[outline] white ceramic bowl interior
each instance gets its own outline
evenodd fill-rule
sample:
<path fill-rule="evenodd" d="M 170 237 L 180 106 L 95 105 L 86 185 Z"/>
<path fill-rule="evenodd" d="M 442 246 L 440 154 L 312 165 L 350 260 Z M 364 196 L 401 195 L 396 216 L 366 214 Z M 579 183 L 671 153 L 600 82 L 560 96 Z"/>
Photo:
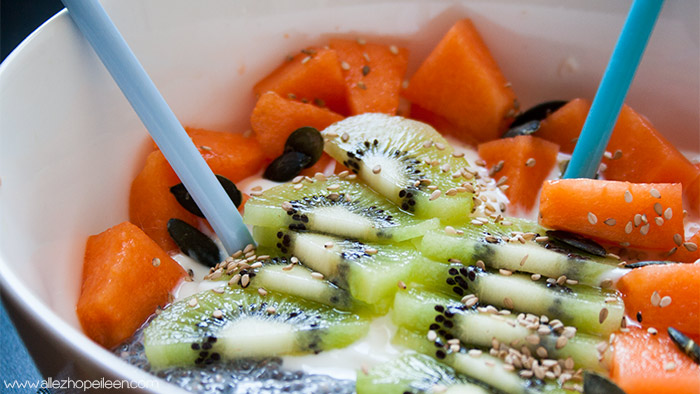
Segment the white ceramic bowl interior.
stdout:
<path fill-rule="evenodd" d="M 312 44 L 324 44 L 330 36 L 359 37 L 410 48 L 409 76 L 449 27 L 462 17 L 472 18 L 525 108 L 542 101 L 580 97 L 592 98 L 631 2 L 627 1 L 493 0 L 472 1 L 368 0 L 303 1 L 219 0 L 103 0 L 106 9 L 183 124 L 231 132 L 245 132 L 254 100 L 251 86 L 283 60 L 286 55 Z M 112 80 L 64 11 L 42 26 L 0 65 L 0 278 L 5 296 L 14 310 L 26 340 L 29 331 L 40 333 L 48 345 L 39 346 L 29 339 L 28 346 L 45 374 L 57 374 L 68 357 L 68 373 L 115 376 L 141 380 L 143 373 L 121 361 L 82 335 L 74 310 L 79 293 L 83 250 L 86 238 L 127 219 L 127 200 L 130 183 L 143 164 L 148 144 L 147 133 Z M 649 118 L 667 138 L 696 158 L 700 149 L 700 64 L 698 15 L 700 3 L 693 0 L 667 1 L 626 102 Z"/>

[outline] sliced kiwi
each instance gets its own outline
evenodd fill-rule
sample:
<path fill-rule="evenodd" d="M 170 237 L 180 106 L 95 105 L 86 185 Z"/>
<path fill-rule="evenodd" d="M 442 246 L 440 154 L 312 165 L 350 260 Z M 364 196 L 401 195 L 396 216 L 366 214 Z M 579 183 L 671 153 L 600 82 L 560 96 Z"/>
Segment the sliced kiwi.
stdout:
<path fill-rule="evenodd" d="M 292 261 L 286 257 L 270 257 L 259 252 L 262 258 L 252 261 L 245 259 L 228 259 L 215 268 L 205 279 L 227 281 L 229 286 L 254 289 L 263 294 L 270 292 L 278 292 L 331 306 L 337 309 L 351 311 L 364 311 L 368 306 L 354 299 L 347 290 L 342 289 L 325 279 L 314 277 L 311 270 L 304 266 Z"/>
<path fill-rule="evenodd" d="M 356 390 L 358 394 L 402 394 L 443 393 L 486 394 L 492 392 L 492 388 L 480 385 L 473 379 L 461 374 L 457 374 L 454 369 L 428 356 L 421 354 L 405 354 L 395 359 L 375 366 L 367 372 L 359 371 L 356 380 Z"/>
<path fill-rule="evenodd" d="M 280 185 L 265 191 L 259 196 L 251 197 L 246 204 L 244 218 L 245 224 L 275 228 L 282 227 L 298 231 L 308 230 L 367 241 L 398 242 L 420 236 L 429 230 L 439 227 L 439 219 L 422 220 L 400 210 L 384 198 L 378 195 L 356 180 L 333 176 L 326 179 L 306 179 L 299 182 Z"/>
<path fill-rule="evenodd" d="M 348 289 L 353 297 L 363 302 L 373 305 L 378 312 L 386 312 L 393 301 L 393 295 L 407 279 L 410 273 L 412 264 L 419 264 L 424 259 L 410 244 L 394 245 L 384 245 L 370 244 L 314 233 L 301 233 L 292 231 L 255 227 L 252 235 L 261 246 L 275 246 L 283 252 L 296 257 L 305 265 L 322 274 L 328 279 L 342 288 Z"/>
<path fill-rule="evenodd" d="M 529 322 L 510 314 L 506 315 L 500 314 L 476 307 L 468 307 L 436 293 L 414 288 L 396 295 L 392 313 L 392 321 L 399 326 L 425 333 L 432 330 L 448 339 L 455 338 L 460 340 L 462 344 L 485 348 L 490 347 L 494 338 L 503 343 L 509 344 L 518 349 L 525 346 L 534 354 L 546 354 L 540 358 L 564 359 L 571 357 L 575 363 L 576 367 L 604 371 L 607 358 L 601 361 L 597 347 L 606 342 L 599 338 L 569 330 L 552 320 L 552 324 L 541 322 L 536 315 L 537 322 Z M 547 330 L 540 332 L 539 327 Z"/>
<path fill-rule="evenodd" d="M 624 305 L 617 291 L 590 287 L 592 286 L 550 282 L 542 278 L 535 280 L 529 275 L 522 274 L 502 275 L 495 271 L 483 269 L 476 266 L 466 266 L 460 263 L 445 264 L 426 260 L 423 264 L 414 267 L 410 281 L 421 284 L 430 290 L 440 292 L 448 296 L 460 299 L 467 294 L 475 294 L 480 302 L 519 312 L 531 313 L 539 316 L 544 315 L 552 319 L 558 319 L 565 325 L 575 326 L 580 332 L 603 336 L 607 336 L 620 328 L 624 312 Z M 604 308 L 605 318 L 601 320 L 601 312 Z"/>
<path fill-rule="evenodd" d="M 326 139 L 325 151 L 354 172 L 370 187 L 390 200 L 403 209 L 424 218 L 438 217 L 445 222 L 456 222 L 465 220 L 471 211 L 472 205 L 472 173 L 467 171 L 470 164 L 463 158 L 453 156 L 453 149 L 441 135 L 429 125 L 413 120 L 376 113 L 368 113 L 347 118 L 328 127 L 322 133 Z"/>
<path fill-rule="evenodd" d="M 555 279 L 561 278 L 573 280 L 579 283 L 594 286 L 610 287 L 615 279 L 624 270 L 618 267 L 619 261 L 614 258 L 595 256 L 545 236 L 547 231 L 534 225 L 528 225 L 522 221 L 509 225 L 504 225 L 505 220 L 496 225 L 493 221 L 482 225 L 467 225 L 455 228 L 460 234 L 449 234 L 444 231 L 430 231 L 425 234 L 418 248 L 425 256 L 437 261 L 446 262 L 451 259 L 456 259 L 467 265 L 475 265 L 480 259 L 487 266 L 496 269 L 503 269 L 514 272 L 519 271 L 536 274 Z"/>
<path fill-rule="evenodd" d="M 312 353 L 318 353 L 324 350 L 343 347 L 348 345 L 366 334 L 369 326 L 367 321 L 354 314 L 339 311 L 327 306 L 275 293 L 263 296 L 255 292 L 226 286 L 221 288 L 202 292 L 172 304 L 153 319 L 144 331 L 144 341 L 145 353 L 152 367 L 159 368 L 175 365 L 203 365 L 226 359 Z"/>

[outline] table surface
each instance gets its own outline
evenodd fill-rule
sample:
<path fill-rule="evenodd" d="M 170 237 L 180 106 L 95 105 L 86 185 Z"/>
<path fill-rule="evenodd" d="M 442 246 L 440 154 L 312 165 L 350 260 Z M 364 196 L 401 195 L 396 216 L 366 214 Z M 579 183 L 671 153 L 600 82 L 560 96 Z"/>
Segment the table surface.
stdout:
<path fill-rule="evenodd" d="M 48 391 L 27 387 L 9 387 L 15 383 L 24 384 L 28 383 L 41 384 L 42 377 L 28 353 L 5 309 L 4 305 L 0 301 L 0 380 L 0 393 L 48 393 Z M 41 24 L 63 8 L 60 0 L 1 0 L 0 5 L 0 59 L 4 60 L 7 55 L 29 34 Z"/>

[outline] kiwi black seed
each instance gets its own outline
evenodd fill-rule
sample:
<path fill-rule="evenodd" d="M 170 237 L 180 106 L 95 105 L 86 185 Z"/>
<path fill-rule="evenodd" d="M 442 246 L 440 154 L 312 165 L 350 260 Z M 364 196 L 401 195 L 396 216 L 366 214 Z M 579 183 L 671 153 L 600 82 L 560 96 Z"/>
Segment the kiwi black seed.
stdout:
<path fill-rule="evenodd" d="M 557 100 L 549 101 L 538 104 L 518 115 L 511 124 L 511 129 L 534 120 L 539 121 L 545 119 L 548 115 L 557 110 L 567 103 L 567 101 Z"/>
<path fill-rule="evenodd" d="M 180 205 L 187 210 L 197 216 L 203 218 L 205 217 L 190 194 L 182 183 L 180 183 L 170 188 L 170 191 L 174 196 Z M 234 183 L 227 178 L 221 175 L 216 175 L 216 177 L 223 188 L 236 207 L 240 206 L 242 199 L 242 195 Z"/>
<path fill-rule="evenodd" d="M 220 250 L 213 240 L 193 226 L 179 219 L 173 218 L 168 221 L 167 225 L 168 233 L 180 249 L 184 254 L 205 265 L 211 267 L 216 266 L 221 260 L 221 254 Z"/>
<path fill-rule="evenodd" d="M 323 138 L 318 130 L 315 128 L 306 126 L 308 127 L 301 127 L 290 134 L 286 141 L 285 145 L 284 152 L 300 152 L 310 157 L 310 161 L 304 168 L 312 167 L 320 158 L 323 152 L 324 143 Z"/>
<path fill-rule="evenodd" d="M 351 313 L 337 311 L 331 307 L 272 292 L 264 297 L 255 292 L 225 286 L 221 292 L 205 291 L 172 304 L 154 319 L 144 331 L 145 352 L 152 367 L 157 368 L 174 365 L 206 365 L 220 360 L 247 357 L 264 357 L 288 354 L 315 353 L 328 349 L 346 346 L 366 334 L 368 327 L 367 321 Z"/>
<path fill-rule="evenodd" d="M 278 182 L 286 182 L 291 180 L 300 173 L 301 170 L 311 163 L 311 157 L 303 153 L 292 151 L 282 154 L 270 163 L 264 173 L 263 178 Z"/>

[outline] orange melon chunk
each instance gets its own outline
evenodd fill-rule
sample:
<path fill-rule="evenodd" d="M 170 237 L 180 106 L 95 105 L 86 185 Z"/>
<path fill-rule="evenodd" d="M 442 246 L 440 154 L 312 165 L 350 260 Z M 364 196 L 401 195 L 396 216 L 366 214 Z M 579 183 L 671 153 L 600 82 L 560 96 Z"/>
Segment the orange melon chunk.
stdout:
<path fill-rule="evenodd" d="M 522 211 L 526 211 L 532 209 L 535 203 L 542 184 L 555 166 L 559 148 L 557 144 L 529 135 L 499 139 L 478 145 L 479 156 L 486 161 L 488 168 L 493 170 L 496 165 L 501 168 L 493 175 L 497 180 L 506 177 L 505 183 L 509 187 L 504 191 L 512 206 Z"/>
<path fill-rule="evenodd" d="M 468 18 L 456 23 L 445 35 L 410 80 L 404 95 L 409 101 L 445 118 L 461 130 L 461 135 L 467 135 L 481 142 L 492 140 L 501 136 L 507 129 L 517 111 L 516 96 L 473 24 Z"/>
<path fill-rule="evenodd" d="M 545 182 L 542 189 L 540 201 L 540 223 L 547 227 L 579 233 L 590 237 L 623 245 L 649 249 L 668 250 L 677 246 L 674 238 L 682 237 L 684 233 L 682 207 L 682 184 L 639 184 L 627 182 L 586 179 L 563 179 Z"/>
<path fill-rule="evenodd" d="M 338 55 L 345 80 L 350 114 L 354 115 L 369 112 L 378 112 L 395 115 L 398 109 L 401 86 L 406 71 L 408 60 L 408 50 L 394 46 L 370 43 L 358 40 L 332 39 L 329 45 Z"/>
<path fill-rule="evenodd" d="M 119 344 L 131 336 L 159 306 L 163 307 L 168 303 L 170 293 L 182 278 L 186 276 L 185 270 L 141 230 L 129 222 L 124 222 L 88 239 L 84 259 L 81 293 L 77 305 L 77 314 L 84 332 L 93 340 L 105 347 L 111 348 Z"/>

